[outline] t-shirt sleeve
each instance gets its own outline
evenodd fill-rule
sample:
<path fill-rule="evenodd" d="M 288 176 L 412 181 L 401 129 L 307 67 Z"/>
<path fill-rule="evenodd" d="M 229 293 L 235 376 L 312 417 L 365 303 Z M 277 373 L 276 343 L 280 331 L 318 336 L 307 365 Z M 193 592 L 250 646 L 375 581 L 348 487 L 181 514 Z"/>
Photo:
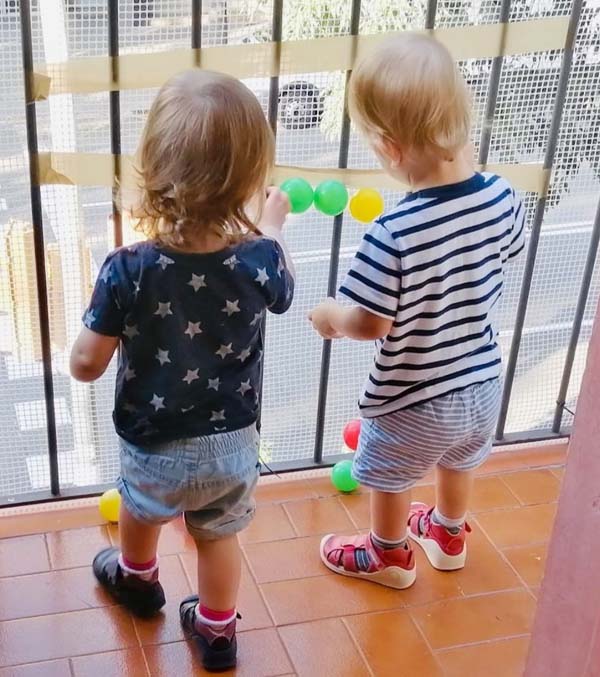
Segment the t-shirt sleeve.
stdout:
<path fill-rule="evenodd" d="M 120 279 L 118 262 L 115 254 L 111 254 L 102 265 L 87 309 L 83 317 L 83 323 L 88 329 L 103 335 L 117 337 L 121 335 L 123 329 L 125 312 Z"/>
<path fill-rule="evenodd" d="M 401 253 L 395 241 L 387 229 L 376 221 L 365 235 L 353 260 L 349 271 L 340 288 L 340 293 L 366 310 L 376 315 L 387 318 L 394 318 L 397 313 L 401 287 Z"/>
<path fill-rule="evenodd" d="M 275 240 L 268 238 L 262 238 L 265 256 L 265 265 L 263 269 L 257 269 L 256 282 L 262 286 L 266 301 L 268 310 L 275 314 L 281 314 L 287 311 L 292 304 L 294 291 L 294 278 L 287 266 L 283 250 Z"/>
<path fill-rule="evenodd" d="M 510 236 L 510 240 L 508 250 L 508 258 L 511 259 L 515 257 L 521 253 L 525 247 L 525 232 L 526 212 L 522 202 L 518 195 L 513 190 L 514 217 L 514 221 Z"/>

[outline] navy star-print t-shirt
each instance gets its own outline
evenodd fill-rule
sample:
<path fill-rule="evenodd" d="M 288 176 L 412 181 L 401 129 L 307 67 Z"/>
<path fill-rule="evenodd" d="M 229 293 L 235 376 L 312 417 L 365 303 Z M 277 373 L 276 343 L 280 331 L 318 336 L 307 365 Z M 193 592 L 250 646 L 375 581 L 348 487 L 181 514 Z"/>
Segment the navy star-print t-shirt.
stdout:
<path fill-rule="evenodd" d="M 279 314 L 285 312 L 292 303 L 294 283 L 281 248 L 274 240 L 260 237 L 247 240 L 219 252 L 203 254 L 174 252 L 150 241 L 119 249 L 109 255 L 102 267 L 84 321 L 86 327 L 100 334 L 120 337 L 122 344 L 117 375 L 114 420 L 118 435 L 135 444 L 147 444 L 236 430 L 252 424 L 257 420 L 263 357 L 262 321 L 266 310 Z"/>

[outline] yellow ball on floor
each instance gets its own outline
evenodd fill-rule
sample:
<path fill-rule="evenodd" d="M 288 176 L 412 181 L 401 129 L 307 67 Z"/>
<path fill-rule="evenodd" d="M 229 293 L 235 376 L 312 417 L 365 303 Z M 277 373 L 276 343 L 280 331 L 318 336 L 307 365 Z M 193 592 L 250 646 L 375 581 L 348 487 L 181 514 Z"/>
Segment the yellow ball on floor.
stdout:
<path fill-rule="evenodd" d="M 113 488 L 113 489 L 108 490 L 101 495 L 99 499 L 99 511 L 103 518 L 110 522 L 117 523 L 119 518 L 119 514 L 121 499 L 117 489 Z"/>

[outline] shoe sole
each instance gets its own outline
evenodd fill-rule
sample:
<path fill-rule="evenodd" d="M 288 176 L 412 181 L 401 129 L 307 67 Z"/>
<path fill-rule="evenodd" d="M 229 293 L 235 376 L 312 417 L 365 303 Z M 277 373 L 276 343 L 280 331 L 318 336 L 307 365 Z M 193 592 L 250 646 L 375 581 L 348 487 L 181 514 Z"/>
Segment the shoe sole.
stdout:
<path fill-rule="evenodd" d="M 436 541 L 430 538 L 422 538 L 414 533 L 409 528 L 408 533 L 409 537 L 421 547 L 430 563 L 436 569 L 442 571 L 454 571 L 464 568 L 467 554 L 467 547 L 465 542 L 463 550 L 459 555 L 449 555 L 445 553 Z"/>
<path fill-rule="evenodd" d="M 330 534 L 323 537 L 320 544 L 320 556 L 323 563 L 327 568 L 334 572 L 348 577 L 357 578 L 395 589 L 406 589 L 413 585 L 416 579 L 416 567 L 410 570 L 403 569 L 402 567 L 388 566 L 382 571 L 372 573 L 360 572 L 349 572 L 341 568 L 336 567 L 327 560 L 324 551 L 325 544 L 334 534 Z"/>

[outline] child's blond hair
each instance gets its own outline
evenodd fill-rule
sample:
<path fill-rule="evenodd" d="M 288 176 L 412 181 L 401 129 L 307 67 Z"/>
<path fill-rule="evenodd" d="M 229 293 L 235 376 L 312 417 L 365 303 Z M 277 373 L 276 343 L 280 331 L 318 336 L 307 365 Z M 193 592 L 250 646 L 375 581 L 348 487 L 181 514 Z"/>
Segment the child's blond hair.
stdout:
<path fill-rule="evenodd" d="M 361 60 L 353 71 L 350 88 L 349 105 L 353 121 L 368 135 L 376 135 L 401 147 L 434 153 L 446 159 L 452 159 L 457 152 L 468 143 L 470 135 L 471 99 L 463 78 L 447 49 L 433 38 L 415 33 L 405 33 L 386 40 Z"/>
<path fill-rule="evenodd" d="M 150 110 L 138 155 L 138 171 L 141 178 L 141 195 L 133 214 L 138 221 L 138 228 L 151 238 L 176 246 L 185 244 L 193 236 L 213 233 L 231 242 L 238 240 L 249 232 L 256 232 L 256 227 L 247 212 L 248 206 L 264 193 L 274 161 L 274 138 L 259 102 L 249 89 L 233 77 L 208 71 L 194 70 L 173 77 L 161 88 Z"/>

